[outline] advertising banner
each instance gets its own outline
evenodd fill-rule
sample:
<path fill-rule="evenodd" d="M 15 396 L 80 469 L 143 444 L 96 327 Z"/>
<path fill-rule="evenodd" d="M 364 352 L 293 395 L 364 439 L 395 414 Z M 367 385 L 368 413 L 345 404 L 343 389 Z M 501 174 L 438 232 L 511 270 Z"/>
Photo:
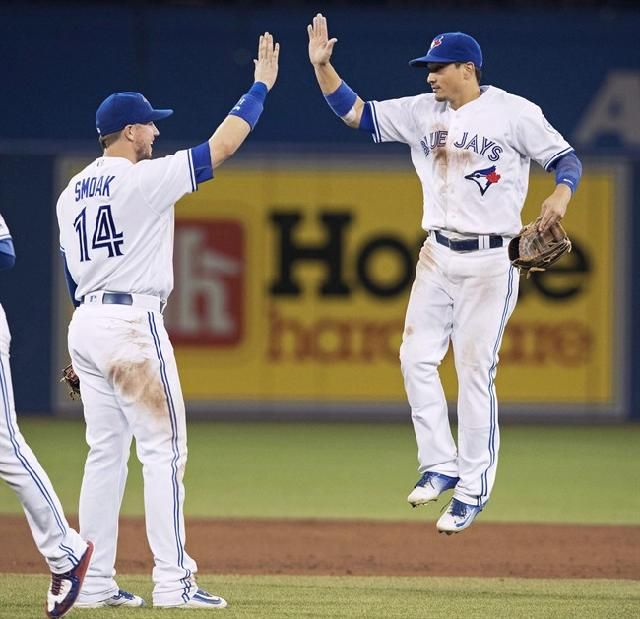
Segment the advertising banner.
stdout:
<path fill-rule="evenodd" d="M 416 175 L 406 164 L 367 159 L 362 168 L 337 162 L 327 165 L 267 161 L 221 168 L 216 178 L 177 204 L 174 255 L 175 286 L 164 315 L 175 348 L 185 399 L 198 409 L 278 410 L 278 406 L 305 409 L 339 405 L 346 410 L 369 406 L 406 411 L 398 354 L 405 312 L 419 249 L 426 235 L 420 228 L 422 194 Z M 624 184 L 617 168 L 590 166 L 565 220 L 574 250 L 549 271 L 521 280 L 520 300 L 505 333 L 496 383 L 502 408 L 548 411 L 550 406 L 580 413 L 615 411 L 621 387 L 617 366 L 621 350 L 621 291 L 616 276 L 624 267 L 619 216 L 624 207 Z M 554 189 L 553 175 L 533 173 L 522 221 L 534 219 L 544 198 Z M 448 399 L 455 402 L 457 386 L 450 352 L 440 370 Z M 62 322 L 68 317 L 68 300 L 58 302 Z"/>

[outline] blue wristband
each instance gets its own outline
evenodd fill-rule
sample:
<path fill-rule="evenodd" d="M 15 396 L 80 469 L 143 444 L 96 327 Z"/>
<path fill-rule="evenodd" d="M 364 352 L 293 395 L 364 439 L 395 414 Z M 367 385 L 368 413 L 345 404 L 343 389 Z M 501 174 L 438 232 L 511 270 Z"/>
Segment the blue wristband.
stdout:
<path fill-rule="evenodd" d="M 256 81 L 247 93 L 257 97 L 263 104 L 265 100 L 268 93 L 268 88 L 266 84 L 262 82 Z"/>
<path fill-rule="evenodd" d="M 229 115 L 238 116 L 247 122 L 253 131 L 263 110 L 264 103 L 268 90 L 266 84 L 259 82 L 255 82 L 247 93 L 243 95 L 229 113 Z"/>
<path fill-rule="evenodd" d="M 356 93 L 343 81 L 342 81 L 338 89 L 331 94 L 325 95 L 325 99 L 335 114 L 341 118 L 348 114 L 353 107 L 357 99 Z"/>

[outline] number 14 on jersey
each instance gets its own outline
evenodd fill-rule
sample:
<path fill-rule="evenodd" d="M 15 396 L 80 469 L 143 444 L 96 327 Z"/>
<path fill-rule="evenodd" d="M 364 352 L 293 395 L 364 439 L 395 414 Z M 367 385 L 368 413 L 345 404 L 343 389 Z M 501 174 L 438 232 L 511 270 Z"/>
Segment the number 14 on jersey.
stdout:
<path fill-rule="evenodd" d="M 108 252 L 108 257 L 120 256 L 123 255 L 121 247 L 124 242 L 124 237 L 123 232 L 117 232 L 116 227 L 111 210 L 111 205 L 101 205 L 98 209 L 95 222 L 95 227 L 92 238 L 91 250 L 106 248 Z M 74 227 L 78 236 L 80 252 L 80 262 L 91 261 L 90 256 L 87 231 L 87 223 L 86 206 L 74 220 Z"/>

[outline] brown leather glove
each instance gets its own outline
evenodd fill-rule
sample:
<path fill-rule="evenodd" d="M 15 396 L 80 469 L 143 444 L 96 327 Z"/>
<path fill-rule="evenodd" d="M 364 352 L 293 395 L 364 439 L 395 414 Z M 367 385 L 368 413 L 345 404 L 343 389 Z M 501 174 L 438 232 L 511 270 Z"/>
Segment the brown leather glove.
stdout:
<path fill-rule="evenodd" d="M 71 363 L 62 369 L 62 377 L 60 382 L 65 382 L 69 388 L 69 395 L 72 400 L 74 400 L 81 397 L 80 382 L 79 378 L 75 372 Z"/>
<path fill-rule="evenodd" d="M 544 270 L 559 259 L 562 255 L 571 251 L 571 242 L 560 223 L 553 224 L 543 232 L 539 232 L 537 228 L 540 218 L 539 218 L 524 227 L 519 234 L 510 241 L 508 247 L 508 253 L 511 263 L 522 272 L 526 272 L 528 278 L 532 272 Z"/>

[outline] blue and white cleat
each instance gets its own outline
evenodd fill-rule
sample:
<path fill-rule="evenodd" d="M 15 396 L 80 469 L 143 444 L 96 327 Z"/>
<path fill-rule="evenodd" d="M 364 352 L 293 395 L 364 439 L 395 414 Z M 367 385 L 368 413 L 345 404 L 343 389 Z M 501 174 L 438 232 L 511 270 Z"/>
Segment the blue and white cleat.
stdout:
<path fill-rule="evenodd" d="M 414 507 L 434 501 L 445 491 L 454 488 L 459 481 L 459 477 L 452 477 L 435 472 L 427 471 L 422 476 L 411 493 L 410 493 L 406 500 Z"/>
<path fill-rule="evenodd" d="M 196 592 L 187 602 L 176 605 L 154 605 L 155 608 L 196 609 L 221 609 L 227 607 L 227 602 L 221 597 L 209 593 L 199 588 L 198 588 Z"/>
<path fill-rule="evenodd" d="M 463 531 L 471 525 L 483 507 L 470 505 L 462 502 L 453 497 L 446 510 L 438 520 L 436 526 L 439 532 L 449 535 Z"/>
<path fill-rule="evenodd" d="M 47 595 L 47 604 L 45 610 L 46 615 L 51 619 L 58 619 L 66 615 L 75 604 L 81 588 L 88 568 L 90 563 L 94 548 L 92 542 L 87 542 L 87 547 L 77 566 L 68 572 L 60 574 L 51 573 L 51 583 Z"/>
<path fill-rule="evenodd" d="M 92 608 L 115 607 L 125 607 L 129 608 L 138 607 L 142 607 L 146 605 L 144 599 L 132 593 L 119 589 L 116 594 L 106 599 L 95 602 L 77 602 L 75 607 L 83 609 Z"/>

